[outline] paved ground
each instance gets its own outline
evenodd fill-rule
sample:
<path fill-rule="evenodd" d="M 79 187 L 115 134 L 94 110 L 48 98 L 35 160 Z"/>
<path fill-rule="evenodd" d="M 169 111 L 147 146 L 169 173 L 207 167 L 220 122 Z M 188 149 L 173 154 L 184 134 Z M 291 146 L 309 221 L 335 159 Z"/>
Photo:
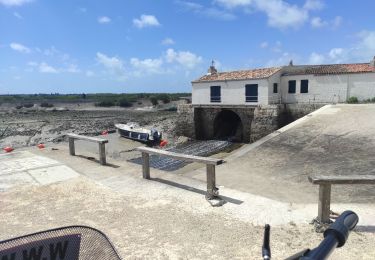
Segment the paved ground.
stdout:
<path fill-rule="evenodd" d="M 287 127 L 284 132 L 282 128 L 280 133 L 274 133 L 269 140 L 254 148 L 254 145 L 248 145 L 236 152 L 227 159 L 228 163 L 217 168 L 218 183 L 224 186 L 282 201 L 299 203 L 316 202 L 318 187 L 310 184 L 307 179 L 307 175 L 325 175 L 375 174 L 375 105 L 334 105 L 324 108 L 291 127 Z M 332 201 L 346 203 L 350 202 L 371 203 L 375 202 L 375 192 L 374 185 L 359 185 L 355 186 L 339 185 L 332 188 Z M 194 177 L 200 179 L 203 174 L 199 171 L 188 174 Z"/>
<path fill-rule="evenodd" d="M 59 146 L 57 150 L 33 150 L 32 153 L 26 152 L 25 156 L 44 158 L 45 162 L 58 159 L 66 164 L 66 167 L 80 173 L 79 177 L 48 184 L 36 183 L 14 187 L 5 192 L 0 193 L 0 240 L 49 228 L 70 225 L 89 225 L 102 230 L 110 237 L 121 254 L 126 259 L 234 259 L 253 259 L 259 257 L 262 237 L 262 226 L 266 223 L 272 223 L 272 245 L 274 258 L 278 259 L 294 253 L 300 249 L 318 244 L 322 235 L 314 232 L 309 222 L 316 212 L 316 205 L 284 203 L 226 188 L 220 188 L 227 203 L 220 207 L 211 207 L 204 199 L 205 183 L 167 172 L 152 171 L 153 180 L 142 180 L 139 165 L 109 159 L 110 166 L 103 167 L 96 162 L 78 156 L 74 157 L 69 156 L 66 147 Z M 352 234 L 346 247 L 335 252 L 334 259 L 349 259 L 363 255 L 363 248 L 368 248 L 369 259 L 375 255 L 375 250 L 371 245 L 375 243 L 374 229 L 372 223 L 375 212 L 370 208 L 350 206 L 362 216 L 359 231 Z M 86 151 L 87 156 L 97 156 Z M 49 168 L 48 164 L 40 167 Z"/>
<path fill-rule="evenodd" d="M 29 148 L 25 151 L 0 156 L 0 180 L 2 192 L 0 192 L 0 240 L 11 237 L 58 226 L 83 224 L 93 226 L 106 232 L 120 251 L 123 257 L 129 259 L 147 258 L 152 259 L 234 259 L 254 259 L 260 256 L 262 227 L 266 222 L 272 225 L 272 243 L 274 259 L 279 259 L 306 247 L 312 247 L 318 243 L 322 235 L 315 233 L 309 221 L 316 216 L 317 188 L 306 182 L 306 174 L 328 172 L 332 173 L 343 172 L 347 174 L 351 172 L 347 167 L 360 173 L 372 174 L 373 165 L 371 159 L 374 142 L 372 135 L 374 128 L 371 119 L 375 112 L 374 106 L 358 106 L 352 107 L 335 106 L 274 137 L 252 151 L 247 145 L 232 155 L 227 163 L 217 169 L 220 192 L 226 202 L 222 207 L 211 207 L 204 198 L 205 187 L 204 172 L 199 170 L 178 174 L 151 169 L 152 180 L 141 179 L 141 167 L 122 159 L 124 157 L 108 158 L 109 166 L 102 166 L 93 158 L 97 158 L 96 147 L 77 142 L 77 157 L 68 156 L 67 144 L 54 145 L 48 144 L 46 149 Z M 334 253 L 333 259 L 373 259 L 375 255 L 375 218 L 375 208 L 372 203 L 373 196 L 370 188 L 362 190 L 357 188 L 341 198 L 334 193 L 334 200 L 342 203 L 333 205 L 335 210 L 354 209 L 360 216 L 359 230 L 351 235 L 347 245 Z M 345 198 L 366 203 L 349 204 Z M 334 120 L 336 127 L 327 125 Z M 134 148 L 132 143 L 124 151 Z M 340 134 L 345 130 L 346 135 Z"/>

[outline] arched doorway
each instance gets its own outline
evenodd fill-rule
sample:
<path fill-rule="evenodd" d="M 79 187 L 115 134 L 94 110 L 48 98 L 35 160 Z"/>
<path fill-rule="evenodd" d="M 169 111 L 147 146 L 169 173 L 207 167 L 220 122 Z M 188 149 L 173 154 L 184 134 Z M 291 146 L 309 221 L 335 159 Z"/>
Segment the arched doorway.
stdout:
<path fill-rule="evenodd" d="M 222 139 L 234 141 L 238 142 L 242 142 L 243 140 L 243 125 L 240 117 L 234 112 L 230 110 L 222 110 L 222 111 L 218 113 L 214 120 L 214 135 L 215 139 Z"/>

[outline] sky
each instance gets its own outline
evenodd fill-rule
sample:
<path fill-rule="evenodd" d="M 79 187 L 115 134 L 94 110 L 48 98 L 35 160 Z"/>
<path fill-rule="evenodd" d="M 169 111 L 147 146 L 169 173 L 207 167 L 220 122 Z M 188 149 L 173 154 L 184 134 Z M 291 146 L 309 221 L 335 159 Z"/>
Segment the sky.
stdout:
<path fill-rule="evenodd" d="M 223 71 L 287 65 L 291 59 L 296 64 L 319 64 L 369 62 L 375 56 L 375 0 L 209 0 L 205 1 L 161 0 L 0 0 L 0 94 L 41 93 L 111 93 L 168 92 L 191 92 L 191 81 L 205 74 L 213 59 L 218 71 Z"/>

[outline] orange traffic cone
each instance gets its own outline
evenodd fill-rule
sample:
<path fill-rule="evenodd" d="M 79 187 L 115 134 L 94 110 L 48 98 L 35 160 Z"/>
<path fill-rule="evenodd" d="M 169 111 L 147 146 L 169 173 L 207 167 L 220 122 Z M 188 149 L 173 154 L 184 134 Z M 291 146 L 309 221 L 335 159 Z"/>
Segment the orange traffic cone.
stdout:
<path fill-rule="evenodd" d="M 163 147 L 167 145 L 168 143 L 169 142 L 165 140 L 161 140 L 160 144 L 158 145 L 161 147 Z"/>
<path fill-rule="evenodd" d="M 14 149 L 13 148 L 8 146 L 8 147 L 3 148 L 3 150 L 7 153 L 12 152 Z"/>

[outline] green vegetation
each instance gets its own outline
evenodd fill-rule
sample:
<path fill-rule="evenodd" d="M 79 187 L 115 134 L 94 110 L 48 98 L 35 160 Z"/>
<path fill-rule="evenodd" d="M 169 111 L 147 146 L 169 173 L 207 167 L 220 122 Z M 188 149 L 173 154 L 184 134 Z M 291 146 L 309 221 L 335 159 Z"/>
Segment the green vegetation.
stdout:
<path fill-rule="evenodd" d="M 39 105 L 42 107 L 44 107 L 49 108 L 55 106 L 52 104 L 47 102 L 43 102 Z"/>
<path fill-rule="evenodd" d="M 130 99 L 124 98 L 123 98 L 119 100 L 117 104 L 119 105 L 117 106 L 124 107 L 131 107 L 133 104 L 128 100 Z"/>
<path fill-rule="evenodd" d="M 349 99 L 348 97 L 347 103 L 358 103 L 359 102 L 357 97 L 350 97 Z"/>
<path fill-rule="evenodd" d="M 171 97 L 167 94 L 161 94 L 156 96 L 158 100 L 160 100 L 165 104 L 170 103 L 171 99 Z"/>
<path fill-rule="evenodd" d="M 117 104 L 113 101 L 109 100 L 105 100 L 95 103 L 95 106 L 102 107 L 111 107 L 116 105 Z"/>
<path fill-rule="evenodd" d="M 158 104 L 158 100 L 156 96 L 151 96 L 150 99 L 151 102 L 153 106 L 159 105 Z"/>
<path fill-rule="evenodd" d="M 160 100 L 164 103 L 168 103 L 171 101 L 175 101 L 179 99 L 179 97 L 186 96 L 190 96 L 190 93 L 129 93 L 115 94 L 111 93 L 77 94 L 66 94 L 52 93 L 50 94 L 32 94 L 10 95 L 0 95 L 0 103 L 14 103 L 18 104 L 50 102 L 56 101 L 65 103 L 72 102 L 95 102 L 100 103 L 104 101 L 110 101 L 115 103 L 115 105 L 125 98 L 129 103 L 134 103 L 141 99 L 149 99 L 154 96 L 158 100 Z"/>

